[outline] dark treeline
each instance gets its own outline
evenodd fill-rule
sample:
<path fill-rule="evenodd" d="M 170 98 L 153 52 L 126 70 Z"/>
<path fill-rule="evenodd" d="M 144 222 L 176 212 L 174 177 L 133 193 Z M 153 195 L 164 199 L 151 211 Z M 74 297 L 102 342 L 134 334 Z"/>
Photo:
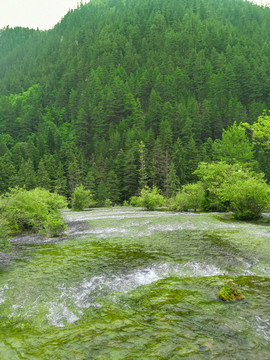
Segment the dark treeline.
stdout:
<path fill-rule="evenodd" d="M 235 123 L 246 122 L 252 124 L 270 103 L 270 10 L 238 0 L 95 0 L 68 13 L 52 30 L 44 31 L 17 28 L 0 30 L 0 194 L 15 186 L 25 186 L 27 190 L 38 186 L 70 197 L 80 183 L 94 192 L 96 201 L 101 205 L 109 198 L 113 203 L 120 203 L 134 195 L 146 185 L 159 187 L 166 196 L 172 196 L 180 186 L 195 180 L 193 173 L 200 161 L 212 161 L 215 157 L 213 143 L 222 136 L 222 131 Z M 270 179 L 269 152 L 257 147 L 253 153 L 259 169 Z"/>

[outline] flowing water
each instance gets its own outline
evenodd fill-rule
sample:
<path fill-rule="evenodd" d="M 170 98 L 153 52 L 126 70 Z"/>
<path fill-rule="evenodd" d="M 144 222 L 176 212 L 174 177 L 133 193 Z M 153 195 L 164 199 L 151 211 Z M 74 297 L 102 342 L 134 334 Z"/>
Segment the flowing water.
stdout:
<path fill-rule="evenodd" d="M 252 359 L 261 360 L 270 359 L 270 227 L 227 220 L 216 214 L 183 214 L 164 212 L 148 212 L 131 208 L 114 208 L 77 212 L 65 212 L 65 217 L 69 225 L 68 236 L 60 239 L 48 239 L 30 235 L 12 239 L 13 253 L 0 257 L 0 360 L 33 359 L 77 359 Z M 242 302 L 226 303 L 218 300 L 217 295 L 222 284 L 230 278 L 241 286 L 246 298 Z"/>

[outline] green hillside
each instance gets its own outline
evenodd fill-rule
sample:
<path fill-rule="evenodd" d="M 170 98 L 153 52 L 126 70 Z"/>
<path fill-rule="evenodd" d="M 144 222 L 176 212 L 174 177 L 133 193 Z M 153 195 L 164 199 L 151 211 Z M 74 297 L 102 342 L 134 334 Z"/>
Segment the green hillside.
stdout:
<path fill-rule="evenodd" d="M 69 13 L 50 31 L 38 31 L 20 28 L 0 30 L 0 194 L 15 186 L 25 186 L 27 190 L 38 186 L 70 197 L 77 185 L 82 184 L 94 192 L 96 200 L 101 206 L 107 198 L 114 203 L 121 203 L 135 194 L 145 185 L 156 186 L 169 197 L 182 185 L 196 180 L 193 174 L 199 162 L 220 159 L 216 138 L 221 139 L 223 130 L 241 122 L 254 123 L 263 110 L 270 108 L 270 9 L 261 7 L 239 0 L 95 0 Z M 255 171 L 263 171 L 270 181 L 270 151 L 256 144 L 249 158 L 244 161 L 253 165 Z"/>

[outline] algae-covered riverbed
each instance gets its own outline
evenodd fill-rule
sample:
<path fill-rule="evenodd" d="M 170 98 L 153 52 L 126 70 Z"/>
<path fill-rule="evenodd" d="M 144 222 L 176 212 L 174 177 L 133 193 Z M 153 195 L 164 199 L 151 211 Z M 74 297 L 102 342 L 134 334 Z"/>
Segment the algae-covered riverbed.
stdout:
<path fill-rule="evenodd" d="M 31 236 L 20 237 L 13 240 L 13 254 L 1 257 L 0 274 L 0 359 L 71 359 L 261 359 L 270 359 L 270 227 L 226 220 L 216 214 L 181 214 L 162 212 L 150 212 L 129 208 L 113 208 L 79 212 L 65 212 L 66 219 L 70 224 L 69 236 L 61 239 L 47 239 Z M 217 295 L 222 284 L 229 279 L 238 284 L 245 295 L 245 300 L 233 303 L 219 301 Z"/>

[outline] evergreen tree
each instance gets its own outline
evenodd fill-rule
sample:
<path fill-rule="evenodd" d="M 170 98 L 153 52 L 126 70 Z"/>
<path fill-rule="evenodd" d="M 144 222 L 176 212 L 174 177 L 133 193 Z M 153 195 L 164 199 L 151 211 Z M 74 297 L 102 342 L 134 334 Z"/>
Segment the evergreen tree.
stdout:
<path fill-rule="evenodd" d="M 111 200 L 113 204 L 118 204 L 120 201 L 120 196 L 119 181 L 115 172 L 113 171 L 115 170 L 110 170 L 107 177 L 106 186 L 106 194 L 108 194 L 108 199 L 110 199 Z"/>
<path fill-rule="evenodd" d="M 187 169 L 186 160 L 186 152 L 184 148 L 180 139 L 179 137 L 174 145 L 174 146 L 172 158 L 173 160 L 175 171 L 181 185 L 182 185 L 186 183 L 186 167 Z"/>
<path fill-rule="evenodd" d="M 136 194 L 137 191 L 139 187 L 138 154 L 138 145 L 136 142 L 132 147 L 125 152 L 124 161 L 123 187 L 124 195 L 125 199 L 129 199 L 132 195 Z"/>
<path fill-rule="evenodd" d="M 58 166 L 56 174 L 56 177 L 54 189 L 59 195 L 62 195 L 67 197 L 69 195 L 68 190 L 67 177 L 66 179 L 65 174 L 63 166 L 60 162 L 58 165 Z"/>
<path fill-rule="evenodd" d="M 79 166 L 78 161 L 75 156 L 74 156 L 72 161 L 69 163 L 68 168 L 68 184 L 70 193 L 72 194 L 77 186 L 81 184 L 81 172 Z"/>
<path fill-rule="evenodd" d="M 35 171 L 32 160 L 30 159 L 27 161 L 23 161 L 20 167 L 18 174 L 18 185 L 21 187 L 25 187 L 26 190 L 30 190 L 35 188 L 37 184 L 36 172 Z"/>
<path fill-rule="evenodd" d="M 104 6 L 104 1 L 95 1 L 70 12 L 58 25 L 48 32 L 17 28 L 6 28 L 1 31 L 0 44 L 0 154 L 1 162 L 6 161 L 6 174 L 2 174 L 0 191 L 4 192 L 11 185 L 22 185 L 28 181 L 23 168 L 28 164 L 31 177 L 28 187 L 40 185 L 47 187 L 50 181 L 50 191 L 56 190 L 62 194 L 71 195 L 77 185 L 82 184 L 96 193 L 99 184 L 103 181 L 109 196 L 116 202 L 122 202 L 138 192 L 145 185 L 160 187 L 163 192 L 172 193 L 178 178 L 181 185 L 194 180 L 192 173 L 198 161 L 210 161 L 214 159 L 213 148 L 217 157 L 230 162 L 237 158 L 246 164 L 254 164 L 254 169 L 262 169 L 269 175 L 267 139 L 267 125 L 261 135 L 260 129 L 252 126 L 270 101 L 270 53 L 268 41 L 270 37 L 270 13 L 268 8 L 259 7 L 244 1 L 208 0 L 181 1 L 169 0 L 165 3 L 160 0 L 129 0 L 124 2 L 118 1 L 112 6 Z M 245 140 L 239 136 L 226 137 L 224 133 L 240 122 L 248 122 L 247 131 L 255 147 L 243 152 Z M 111 195 L 108 189 L 117 184 Z"/>
<path fill-rule="evenodd" d="M 51 189 L 51 181 L 48 172 L 47 172 L 44 160 L 40 160 L 37 173 L 37 186 L 49 190 Z"/>
<path fill-rule="evenodd" d="M 250 165 L 254 160 L 254 148 L 247 137 L 245 128 L 234 123 L 233 125 L 226 130 L 223 130 L 222 138 L 220 141 L 219 139 L 215 140 L 213 147 L 214 147 L 214 152 L 217 159 L 225 161 L 229 164 L 238 163 L 242 163 Z"/>
<path fill-rule="evenodd" d="M 199 156 L 195 141 L 194 141 L 193 137 L 191 137 L 186 147 L 186 154 L 185 158 L 186 162 L 185 176 L 185 180 L 188 182 L 192 182 L 194 180 L 194 176 L 193 173 L 196 169 L 199 161 Z"/>
<path fill-rule="evenodd" d="M 139 145 L 139 188 L 142 189 L 147 186 L 148 182 L 148 177 L 146 163 L 146 152 L 145 145 L 142 140 Z"/>
<path fill-rule="evenodd" d="M 176 173 L 175 167 L 173 162 L 171 162 L 169 172 L 167 175 L 166 181 L 165 194 L 167 197 L 171 197 L 175 196 L 180 187 L 180 184 L 179 179 Z"/>
<path fill-rule="evenodd" d="M 106 186 L 103 180 L 101 180 L 98 185 L 97 187 L 96 198 L 97 201 L 99 206 L 104 206 L 105 204 L 105 200 L 109 198 L 109 194 L 108 194 Z"/>
<path fill-rule="evenodd" d="M 16 183 L 16 179 L 15 178 L 16 174 L 16 170 L 11 160 L 10 154 L 6 153 L 5 155 L 0 157 L 0 193 L 2 194 L 6 192 L 7 192 L 10 187 L 12 188 Z"/>

